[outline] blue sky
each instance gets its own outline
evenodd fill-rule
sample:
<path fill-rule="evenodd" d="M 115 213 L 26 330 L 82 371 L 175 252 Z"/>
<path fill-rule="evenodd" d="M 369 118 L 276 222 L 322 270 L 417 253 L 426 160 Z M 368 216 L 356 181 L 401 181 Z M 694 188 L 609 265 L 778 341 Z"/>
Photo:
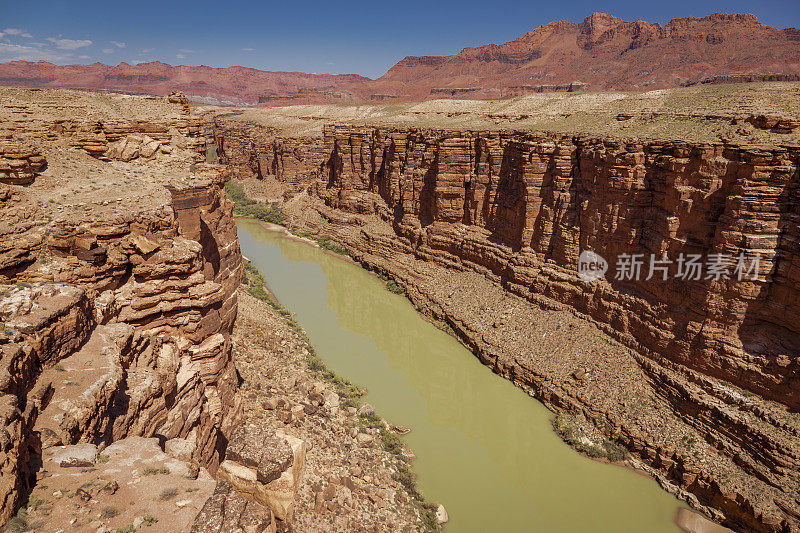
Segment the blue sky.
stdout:
<path fill-rule="evenodd" d="M 356 73 L 376 78 L 405 55 L 437 55 L 454 53 L 467 46 L 509 41 L 540 25 L 556 20 L 578 22 L 594 11 L 604 11 L 625 19 L 664 23 L 675 17 L 702 16 L 715 12 L 755 13 L 763 23 L 779 28 L 800 27 L 800 0 L 743 0 L 646 2 L 629 0 L 611 1 L 568 1 L 454 0 L 435 1 L 335 0 L 324 2 L 285 0 L 281 2 L 228 0 L 158 3 L 102 1 L 0 0 L 0 62 L 14 59 L 45 60 L 60 64 L 101 62 L 110 64 L 158 60 L 174 64 L 223 66 L 240 65 L 269 70 L 296 70 L 319 73 Z"/>

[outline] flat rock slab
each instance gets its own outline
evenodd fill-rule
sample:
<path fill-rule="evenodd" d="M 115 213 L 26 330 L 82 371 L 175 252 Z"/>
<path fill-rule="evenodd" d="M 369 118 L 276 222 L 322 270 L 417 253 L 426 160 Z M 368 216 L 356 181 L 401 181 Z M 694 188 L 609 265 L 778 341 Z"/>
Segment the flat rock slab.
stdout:
<path fill-rule="evenodd" d="M 77 445 L 57 446 L 52 448 L 52 455 L 50 459 L 53 463 L 57 464 L 62 467 L 89 467 L 94 466 L 98 455 L 97 447 L 92 444 L 75 444 Z"/>

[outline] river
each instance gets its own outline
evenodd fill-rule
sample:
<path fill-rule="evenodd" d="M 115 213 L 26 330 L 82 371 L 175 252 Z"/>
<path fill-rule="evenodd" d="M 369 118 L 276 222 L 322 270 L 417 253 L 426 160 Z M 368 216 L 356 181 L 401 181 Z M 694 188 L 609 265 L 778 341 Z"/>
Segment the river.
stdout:
<path fill-rule="evenodd" d="M 413 429 L 404 439 L 417 458 L 413 463 L 419 487 L 428 500 L 442 502 L 451 517 L 445 531 L 460 532 L 678 532 L 673 519 L 681 503 L 660 488 L 654 480 L 620 466 L 604 464 L 583 457 L 562 442 L 551 428 L 552 413 L 511 383 L 494 374 L 457 341 L 421 318 L 405 297 L 388 292 L 381 280 L 359 267 L 305 243 L 289 239 L 254 222 L 239 221 L 239 237 L 242 251 L 262 273 L 270 290 L 293 313 L 307 333 L 320 356 L 332 370 L 368 390 L 366 399 L 384 419 Z"/>

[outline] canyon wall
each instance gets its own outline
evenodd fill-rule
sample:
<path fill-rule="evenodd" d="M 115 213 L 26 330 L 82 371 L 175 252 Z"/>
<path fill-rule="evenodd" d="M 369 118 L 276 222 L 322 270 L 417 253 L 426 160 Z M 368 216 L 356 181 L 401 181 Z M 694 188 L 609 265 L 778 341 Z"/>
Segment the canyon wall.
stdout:
<path fill-rule="evenodd" d="M 797 409 L 800 405 L 800 363 L 795 352 L 800 343 L 800 271 L 798 267 L 800 184 L 800 150 L 787 148 L 751 149 L 718 144 L 624 141 L 575 137 L 479 132 L 455 133 L 332 127 L 325 130 L 325 142 L 331 156 L 325 164 L 328 186 L 323 194 L 329 205 L 346 211 L 383 210 L 401 234 L 413 241 L 418 252 L 444 263 L 454 263 L 492 272 L 513 292 L 533 299 L 543 296 L 572 307 L 609 326 L 627 344 L 657 358 L 666 358 Z M 679 279 L 674 262 L 665 281 L 660 272 L 646 281 L 650 255 L 676 260 L 681 255 L 700 254 L 704 262 L 714 254 L 725 254 L 728 278 L 710 279 L 705 271 L 699 279 Z M 611 263 L 607 277 L 594 284 L 584 284 L 576 275 L 578 256 L 582 250 L 592 250 Z M 645 262 L 639 279 L 615 280 L 615 266 L 621 254 L 642 254 Z M 734 272 L 738 256 L 760 257 L 759 273 L 739 280 Z"/>
<path fill-rule="evenodd" d="M 348 212 L 379 213 L 413 243 L 416 253 L 438 261 L 487 272 L 501 280 L 510 291 L 540 302 L 542 297 L 572 307 L 605 324 L 631 347 L 732 383 L 795 409 L 800 407 L 800 363 L 793 353 L 800 344 L 800 269 L 798 265 L 799 150 L 790 148 L 757 149 L 710 143 L 620 141 L 600 138 L 493 132 L 454 132 L 326 126 L 323 139 L 277 138 L 271 130 L 254 135 L 255 125 L 239 129 L 217 129 L 218 141 L 238 177 L 276 176 L 294 192 L 319 179 L 326 185 L 319 191 L 329 206 Z M 588 285 L 577 277 L 578 257 L 583 250 L 592 250 L 610 262 L 606 277 Z M 617 259 L 624 254 L 643 254 L 640 279 L 616 279 Z M 679 255 L 700 255 L 705 266 L 699 280 L 676 277 Z M 660 270 L 648 281 L 650 255 L 672 259 L 666 280 Z M 722 253 L 727 277 L 708 278 L 707 263 Z M 760 257 L 757 277 L 736 269 L 741 254 L 746 272 L 756 256 Z"/>
<path fill-rule="evenodd" d="M 211 118 L 213 124 L 211 133 L 215 138 L 220 155 L 224 156 L 226 162 L 237 177 L 245 179 L 262 179 L 268 176 L 278 176 L 287 192 L 297 192 L 306 188 L 310 181 L 323 178 L 322 162 L 327 158 L 327 147 L 316 137 L 296 137 L 280 135 L 279 129 L 244 122 L 231 124 L 224 118 Z"/>
<path fill-rule="evenodd" d="M 420 310 L 448 323 L 488 366 L 559 411 L 583 413 L 635 454 L 653 474 L 676 484 L 684 497 L 732 528 L 761 531 L 795 531 L 800 525 L 797 513 L 800 461 L 798 407 L 800 326 L 798 250 L 799 149 L 779 146 L 757 148 L 718 143 L 624 140 L 598 137 L 501 131 L 454 131 L 344 125 L 325 125 L 322 137 L 290 141 L 254 124 L 222 120 L 214 130 L 224 158 L 239 179 L 262 178 L 253 162 L 271 153 L 274 178 L 284 184 L 291 223 L 329 235 L 346 246 L 354 258 L 401 281 Z M 519 330 L 505 330 L 508 310 L 494 300 L 451 304 L 459 286 L 473 296 L 484 289 L 462 286 L 457 273 L 478 273 L 495 287 L 545 309 L 568 310 L 586 318 L 631 350 L 629 361 L 597 352 L 587 364 L 605 376 L 587 391 L 584 371 L 574 372 L 574 362 L 552 361 L 544 355 L 526 352 Z M 589 249 L 608 260 L 608 273 L 594 282 L 583 281 L 577 271 L 580 252 Z M 642 254 L 641 275 L 617 279 L 617 260 L 625 254 Z M 701 256 L 702 275 L 683 278 L 677 272 L 679 254 Z M 643 397 L 641 386 L 652 392 L 653 404 L 646 410 L 630 409 L 630 395 Z M 650 255 L 672 259 L 666 273 L 656 270 L 648 280 Z M 758 255 L 759 268 L 738 279 L 737 262 L 742 253 L 746 269 Z M 708 262 L 722 253 L 721 275 L 709 275 Z M 273 149 L 293 142 L 308 149 L 287 154 Z M 680 449 L 698 438 L 703 450 L 688 454 Z M 435 289 L 452 277 L 451 291 Z"/>
<path fill-rule="evenodd" d="M 224 199 L 220 180 L 173 190 L 170 206 L 81 229 L 69 224 L 57 225 L 39 245 L 11 252 L 39 258 L 35 264 L 11 276 L 19 284 L 0 299 L 0 314 L 4 322 L 2 345 L 4 422 L 16 433 L 9 440 L 16 448 L 3 450 L 3 520 L 14 510 L 16 497 L 30 487 L 36 468 L 27 461 L 48 446 L 81 442 L 108 443 L 133 435 L 191 439 L 194 444 L 193 460 L 214 472 L 227 443 L 226 436 L 237 419 L 237 381 L 229 338 L 236 315 L 236 291 L 243 271 L 231 212 L 232 204 Z M 86 358 L 105 371 L 89 376 L 79 362 Z M 43 266 L 41 257 L 50 257 Z"/>
<path fill-rule="evenodd" d="M 186 115 L 185 100 L 162 118 L 95 121 L 77 118 L 56 123 L 36 104 L 9 106 L 16 119 L 5 123 L 16 143 L 34 142 L 38 149 L 6 151 L 11 154 L 34 153 L 48 164 L 8 166 L 24 168 L 26 187 L 2 185 L 0 192 L 0 351 L 0 410 L 5 429 L 0 429 L 0 524 L 10 517 L 36 481 L 44 448 L 87 442 L 101 447 L 131 436 L 187 439 L 190 461 L 215 473 L 226 449 L 228 436 L 239 419 L 238 384 L 230 338 L 237 311 L 237 291 L 243 271 L 231 204 L 222 190 L 228 175 L 222 166 L 193 163 L 206 148 L 196 118 Z M 132 137 L 156 144 L 152 153 L 136 153 L 137 165 L 93 157 L 110 152 L 111 143 Z M 159 159 L 159 166 L 147 164 L 147 157 Z"/>

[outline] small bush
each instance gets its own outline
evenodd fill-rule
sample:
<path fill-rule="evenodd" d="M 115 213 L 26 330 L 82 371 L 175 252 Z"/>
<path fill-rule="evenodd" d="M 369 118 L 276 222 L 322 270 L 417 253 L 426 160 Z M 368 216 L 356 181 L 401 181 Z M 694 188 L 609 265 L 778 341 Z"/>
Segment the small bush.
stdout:
<path fill-rule="evenodd" d="M 382 426 L 382 418 L 373 411 L 370 411 L 359 414 L 359 417 L 363 426 L 366 428 L 378 428 Z"/>
<path fill-rule="evenodd" d="M 386 288 L 391 292 L 395 294 L 405 294 L 405 289 L 393 279 L 389 279 L 386 283 Z"/>
<path fill-rule="evenodd" d="M 174 498 L 178 495 L 178 490 L 175 488 L 169 488 L 163 490 L 158 498 L 162 501 L 166 501 L 170 500 Z"/>
<path fill-rule="evenodd" d="M 587 431 L 591 431 L 589 427 L 584 426 L 589 422 L 572 415 L 559 413 L 553 421 L 553 425 L 556 432 L 564 441 L 579 452 L 596 459 L 606 459 L 613 462 L 619 462 L 627 459 L 629 453 L 626 448 L 616 443 L 606 440 L 599 442 L 592 442 L 592 438 L 588 438 Z"/>
<path fill-rule="evenodd" d="M 387 451 L 396 455 L 401 454 L 403 447 L 403 441 L 397 434 L 384 428 L 382 428 L 380 432 L 383 448 Z"/>
<path fill-rule="evenodd" d="M 25 518 L 19 514 L 18 514 L 6 522 L 5 529 L 4 531 L 11 533 L 21 533 L 28 530 L 28 524 Z"/>
<path fill-rule="evenodd" d="M 142 472 L 143 475 L 169 474 L 170 472 L 169 468 L 165 466 L 160 467 L 146 467 Z"/>
<path fill-rule="evenodd" d="M 35 495 L 30 495 L 27 502 L 26 507 L 36 510 L 45 505 L 47 501 Z"/>
<path fill-rule="evenodd" d="M 320 247 L 324 249 L 335 253 L 341 255 L 348 255 L 347 249 L 333 241 L 327 236 L 320 236 L 316 241 Z"/>
<path fill-rule="evenodd" d="M 108 519 L 116 517 L 119 513 L 118 509 L 117 509 L 113 507 L 106 507 L 101 510 L 101 518 L 106 519 Z"/>

